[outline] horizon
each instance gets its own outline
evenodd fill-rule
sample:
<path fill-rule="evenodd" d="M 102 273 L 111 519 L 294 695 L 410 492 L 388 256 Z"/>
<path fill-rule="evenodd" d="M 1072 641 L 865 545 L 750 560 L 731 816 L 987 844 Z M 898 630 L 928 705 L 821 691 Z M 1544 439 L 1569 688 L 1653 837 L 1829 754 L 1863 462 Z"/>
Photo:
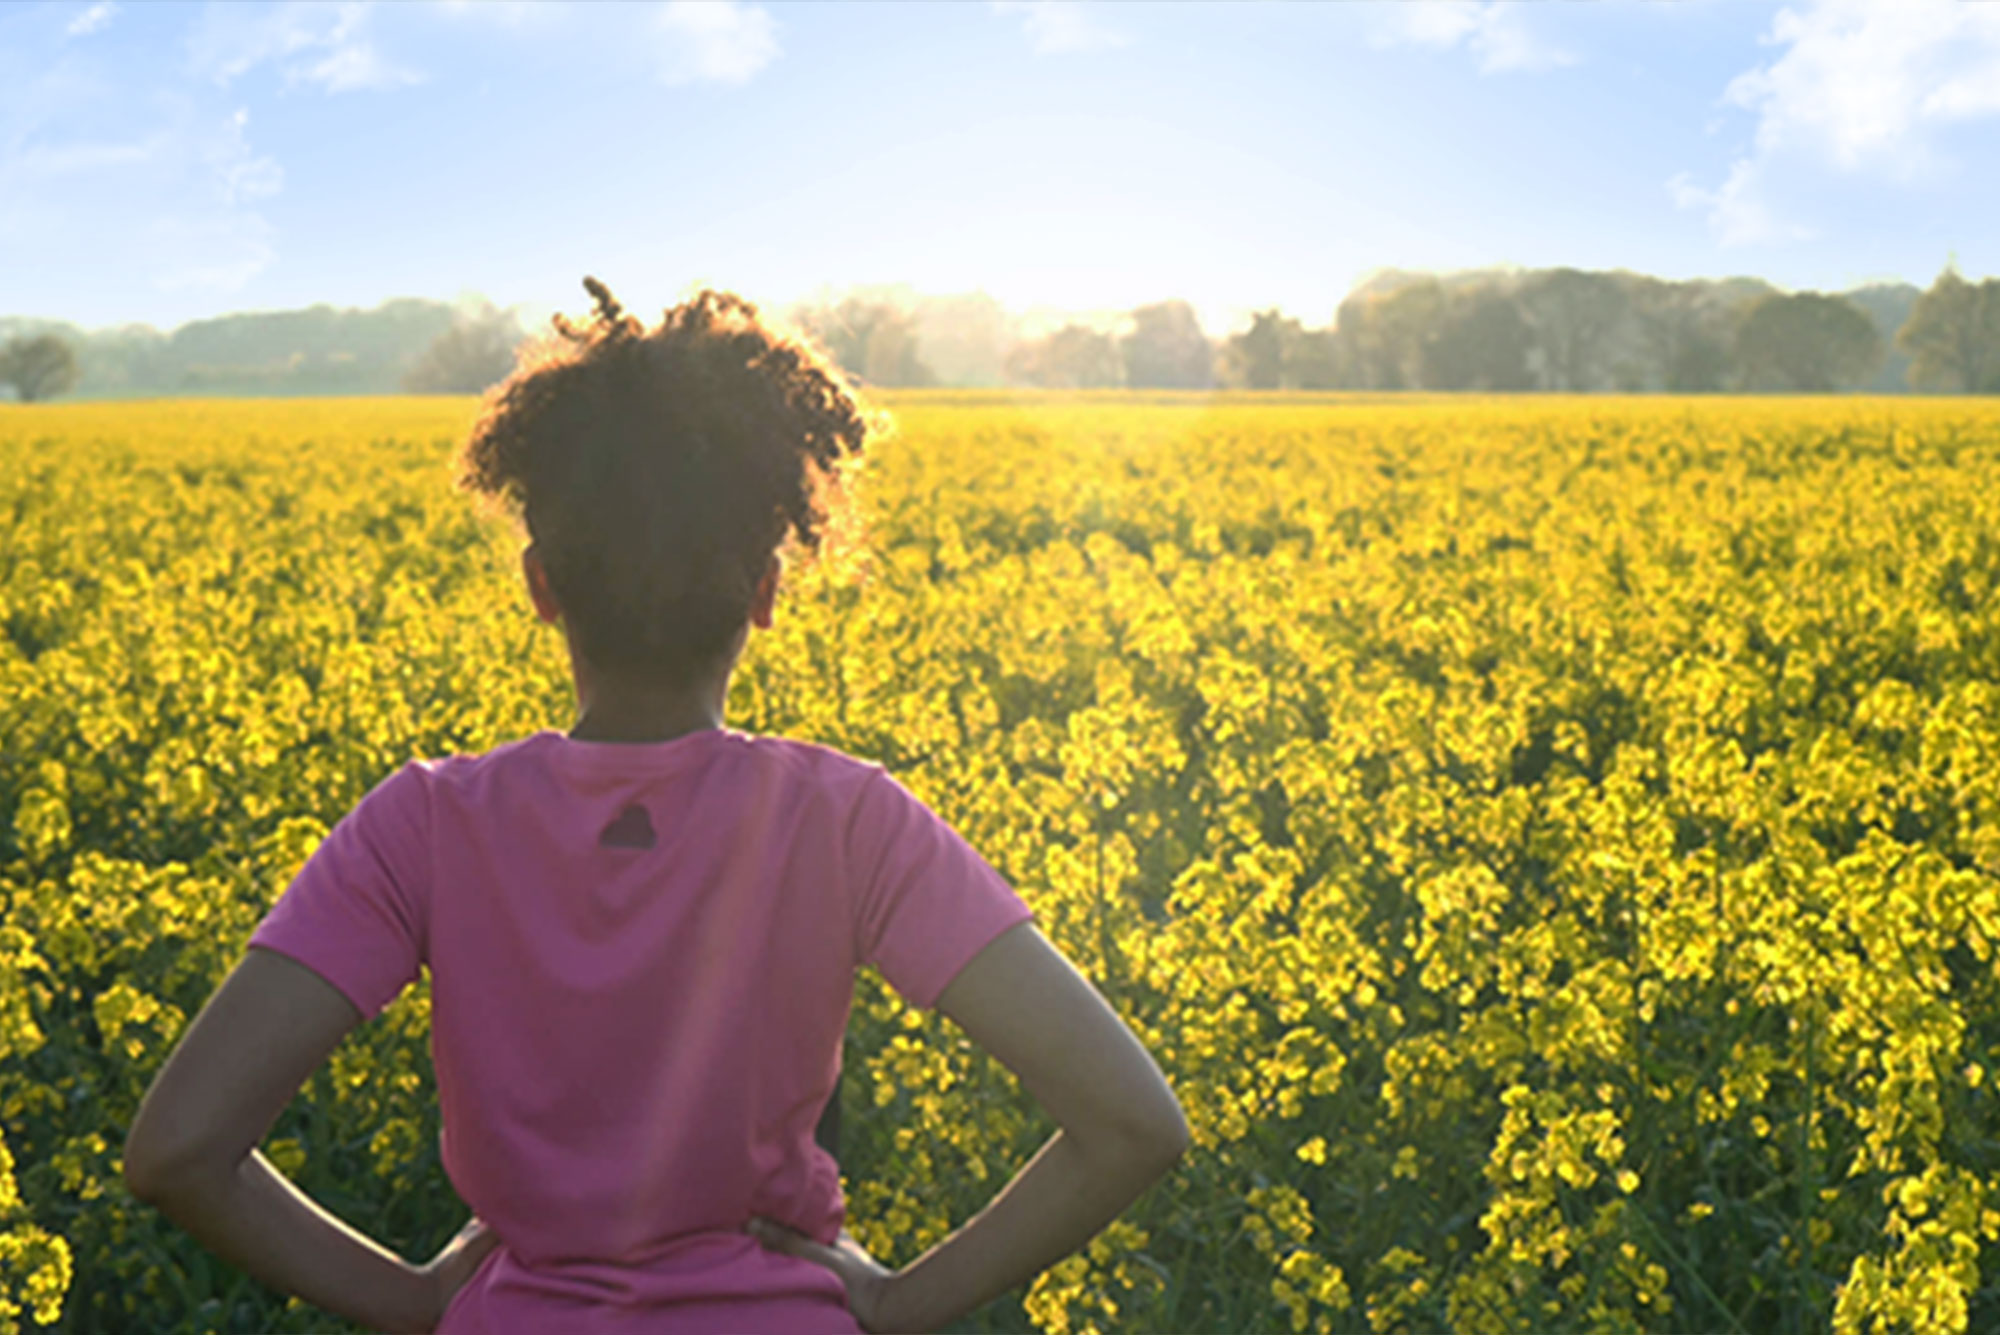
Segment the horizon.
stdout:
<path fill-rule="evenodd" d="M 1949 262 L 1971 277 L 2000 272 L 2000 239 L 1979 221 L 2000 211 L 2000 5 L 1809 0 L 1802 4 L 1406 5 L 706 4 L 565 8 L 531 4 L 153 5 L 47 0 L 0 10 L 0 243 L 35 260 L 0 275 L 0 314 L 105 329 L 316 307 L 368 310 L 400 297 L 455 302 L 477 293 L 535 325 L 582 304 L 581 275 L 596 273 L 634 309 L 662 308 L 707 283 L 782 310 L 833 292 L 902 289 L 925 298 L 985 293 L 1011 312 L 1107 316 L 1160 300 L 1185 299 L 1217 334 L 1272 306 L 1317 327 L 1369 274 L 1567 267 L 1638 272 L 1674 281 L 1752 276 L 1783 290 L 1841 292 L 1882 282 L 1926 287 Z"/>
<path fill-rule="evenodd" d="M 528 305 L 502 306 L 479 292 L 462 292 L 449 296 L 415 293 L 395 294 L 362 306 L 321 299 L 294 306 L 229 309 L 164 326 L 135 321 L 88 326 L 54 316 L 0 312 L 0 324 L 67 324 L 92 337 L 143 329 L 168 337 L 182 327 L 213 321 L 274 316 L 324 309 L 340 313 L 366 314 L 403 301 L 455 307 L 474 307 L 483 303 L 504 314 L 512 314 L 523 330 L 531 334 L 557 312 L 573 314 L 588 303 L 579 300 L 572 308 L 548 307 L 533 311 Z M 848 295 L 894 305 L 973 298 L 999 299 L 984 291 L 928 292 L 913 290 L 907 284 L 888 283 L 849 287 L 829 286 L 774 308 L 780 316 L 817 303 L 826 306 Z M 999 302 L 1007 317 L 1024 330 L 1048 331 L 1067 321 L 1098 327 L 1129 320 L 1133 309 L 1086 309 L 1042 306 L 1019 308 Z M 1781 293 L 1814 290 L 1786 288 L 1756 274 L 1735 273 L 1665 279 L 1675 283 L 1765 282 Z M 1908 287 L 1922 292 L 1930 283 L 1900 278 L 1882 278 L 1859 283 L 1828 295 L 1843 295 L 1878 287 Z M 1448 281 L 1462 277 L 1533 272 L 1509 265 L 1420 274 Z M 1242 311 L 1235 324 L 1218 328 L 1201 321 L 1204 332 L 1219 339 L 1242 331 L 1255 313 L 1269 307 Z M 1391 275 L 1417 275 L 1421 272 L 1385 266 L 1362 273 L 1352 291 Z M 1625 266 L 1615 266 L 1600 272 L 1659 278 Z M 1299 319 L 1302 313 L 1279 307 L 1280 315 Z M 1328 311 L 1324 327 L 1334 326 L 1333 312 Z M 1181 300 L 1167 293 L 1155 302 Z"/>

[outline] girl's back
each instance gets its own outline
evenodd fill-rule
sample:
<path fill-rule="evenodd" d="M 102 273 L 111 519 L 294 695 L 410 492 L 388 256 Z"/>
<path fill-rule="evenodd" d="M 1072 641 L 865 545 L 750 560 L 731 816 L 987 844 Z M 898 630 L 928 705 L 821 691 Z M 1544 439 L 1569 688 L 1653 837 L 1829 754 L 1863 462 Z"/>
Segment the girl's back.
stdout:
<path fill-rule="evenodd" d="M 1156 1064 L 1092 986 L 1028 923 L 1028 909 L 967 843 L 881 770 L 822 747 L 737 733 L 722 725 L 730 678 L 752 630 L 771 626 L 785 543 L 815 548 L 868 423 L 824 357 L 729 295 L 705 291 L 648 330 L 590 279 L 599 312 L 587 329 L 567 324 L 492 394 L 462 453 L 464 485 L 501 500 L 528 532 L 522 570 L 537 616 L 562 628 L 580 711 L 569 734 L 543 732 L 485 754 L 409 764 L 376 786 L 317 849 L 155 1080 L 126 1140 L 126 1180 L 220 1254 L 265 1282 L 380 1329 L 473 1332 L 934 1329 L 1017 1285 L 1086 1242 L 1184 1151 L 1188 1127 Z M 1060 1128 L 973 1221 L 893 1273 L 844 1236 L 837 1168 L 813 1139 L 835 1083 L 855 968 L 870 962 L 914 1005 L 937 1008 L 1020 1079 Z M 428 965 L 445 1167 L 476 1219 L 426 1265 L 413 1266 L 326 1214 L 254 1150 L 280 1109 L 353 1026 L 377 1012 Z"/>
<path fill-rule="evenodd" d="M 592 1328 L 583 1315 L 652 1316 L 647 1329 L 712 1328 L 719 1318 L 759 1329 L 838 1330 L 847 1320 L 842 1283 L 821 1265 L 761 1248 L 742 1228 L 757 1215 L 831 1242 L 842 1224 L 838 1168 L 812 1137 L 836 1081 L 855 968 L 872 961 L 913 1004 L 927 1006 L 970 956 L 1030 913 L 984 859 L 881 770 L 823 747 L 711 728 L 654 745 L 579 741 L 548 731 L 481 755 L 407 766 L 377 787 L 320 848 L 251 941 L 311 966 L 371 1016 L 428 964 L 445 1165 L 463 1200 L 505 1240 L 455 1303 L 441 1331 Z"/>

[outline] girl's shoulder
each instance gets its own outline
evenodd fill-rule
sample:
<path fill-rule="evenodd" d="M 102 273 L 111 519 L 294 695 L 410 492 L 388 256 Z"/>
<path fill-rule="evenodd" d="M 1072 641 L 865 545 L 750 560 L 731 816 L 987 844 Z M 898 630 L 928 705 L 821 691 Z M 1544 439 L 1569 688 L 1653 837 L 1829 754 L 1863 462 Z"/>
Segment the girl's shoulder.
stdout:
<path fill-rule="evenodd" d="M 774 734 L 749 733 L 725 727 L 688 734 L 659 743 L 581 742 L 555 730 L 544 730 L 477 753 L 450 754 L 412 762 L 431 782 L 463 787 L 505 774 L 555 771 L 566 775 L 607 779 L 665 777 L 674 773 L 721 763 L 781 774 L 797 781 L 837 788 L 858 787 L 887 772 L 882 765 L 827 745 Z"/>
<path fill-rule="evenodd" d="M 855 756 L 832 746 L 775 735 L 734 733 L 730 741 L 748 761 L 749 766 L 796 792 L 810 791 L 817 800 L 830 802 L 835 810 L 851 812 L 866 806 L 878 787 L 877 780 L 889 780 L 888 771 L 880 763 Z"/>
<path fill-rule="evenodd" d="M 777 764 L 787 765 L 820 777 L 861 779 L 884 770 L 879 763 L 854 756 L 833 746 L 771 734 L 742 733 L 725 730 L 736 741 Z"/>

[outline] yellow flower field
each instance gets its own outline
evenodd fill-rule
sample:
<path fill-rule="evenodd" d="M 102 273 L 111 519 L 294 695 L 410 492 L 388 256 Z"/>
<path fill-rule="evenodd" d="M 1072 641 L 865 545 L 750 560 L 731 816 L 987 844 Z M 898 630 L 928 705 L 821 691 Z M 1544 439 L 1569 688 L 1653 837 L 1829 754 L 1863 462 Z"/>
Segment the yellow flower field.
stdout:
<path fill-rule="evenodd" d="M 1991 400 L 1405 399 L 901 394 L 864 480 L 866 541 L 851 557 L 795 572 L 775 630 L 755 641 L 733 688 L 731 724 L 821 741 L 882 762 L 968 835 L 1153 1047 L 1187 1108 L 1196 1143 L 1179 1171 L 1094 1244 L 966 1328 L 1043 1330 L 1956 1332 L 2000 1329 L 2000 404 Z M 122 1190 L 117 1155 L 137 1100 L 178 1033 L 327 828 L 404 759 L 482 748 L 572 719 L 560 639 L 528 613 L 514 538 L 451 490 L 449 456 L 474 411 L 464 399 L 0 406 L 0 1330 L 303 1331 L 326 1323 L 230 1272 Z M 855 1232 L 881 1256 L 907 1260 L 981 1205 L 1049 1130 L 1008 1076 L 868 977 L 849 1034 L 842 1158 Z M 428 1256 L 462 1221 L 439 1166 L 423 988 L 352 1036 L 274 1128 L 266 1152 L 322 1201 L 407 1255 Z"/>

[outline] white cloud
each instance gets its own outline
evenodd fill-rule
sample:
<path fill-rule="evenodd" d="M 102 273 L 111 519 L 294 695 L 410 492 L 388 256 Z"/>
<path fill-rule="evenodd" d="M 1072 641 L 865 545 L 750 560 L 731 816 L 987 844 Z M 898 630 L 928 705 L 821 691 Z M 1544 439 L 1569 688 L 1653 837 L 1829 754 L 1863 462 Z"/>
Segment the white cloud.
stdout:
<path fill-rule="evenodd" d="M 248 110 L 239 107 L 229 119 L 223 132 L 204 146 L 201 156 L 204 164 L 211 173 L 221 202 L 228 206 L 275 194 L 283 188 L 283 172 L 273 159 L 255 154 L 247 140 Z"/>
<path fill-rule="evenodd" d="M 227 293 L 239 290 L 276 260 L 275 229 L 253 205 L 283 190 L 283 170 L 271 157 L 257 153 L 248 139 L 248 109 L 238 108 L 218 124 L 205 117 L 190 116 L 167 140 L 165 155 L 180 184 L 166 192 L 164 207 L 143 230 L 155 286 L 163 291 L 203 290 Z"/>
<path fill-rule="evenodd" d="M 270 265 L 276 256 L 271 225 L 259 215 L 238 213 L 206 214 L 167 214 L 152 221 L 142 235 L 156 260 L 155 287 L 166 292 L 201 290 L 226 293 L 238 291 Z"/>
<path fill-rule="evenodd" d="M 661 78 L 670 85 L 698 82 L 744 83 L 778 57 L 777 22 L 766 9 L 737 0 L 669 0 L 660 11 L 658 25 L 668 44 Z"/>
<path fill-rule="evenodd" d="M 334 45 L 318 60 L 300 69 L 296 76 L 306 82 L 316 83 L 330 92 L 339 92 L 391 87 L 419 82 L 416 73 L 389 64 L 372 46 L 365 43 L 342 42 Z"/>
<path fill-rule="evenodd" d="M 560 13 L 561 5 L 535 0 L 441 0 L 440 11 L 454 18 L 474 18 L 492 21 L 505 28 L 520 29 L 554 18 Z"/>
<path fill-rule="evenodd" d="M 1780 9 L 1763 43 L 1784 49 L 1775 58 L 1735 77 L 1723 93 L 1722 102 L 1755 114 L 1751 148 L 1736 158 L 1723 185 L 1712 191 L 1695 186 L 1684 172 L 1668 184 L 1679 207 L 1706 210 L 1712 233 L 1724 245 L 1765 243 L 1811 235 L 1808 229 L 1778 222 L 1759 187 L 1774 163 L 1806 160 L 1845 173 L 1864 172 L 1905 183 L 1947 171 L 1950 164 L 1936 142 L 1936 131 L 1950 123 L 2000 114 L 2000 4 L 1961 3 L 1956 0 L 1811 0 L 1801 8 Z"/>
<path fill-rule="evenodd" d="M 1406 45 L 1453 48 L 1462 44 L 1478 57 L 1482 73 L 1533 72 L 1575 64 L 1578 57 L 1536 36 L 1523 21 L 1521 7 L 1494 0 L 1429 0 L 1421 3 L 1406 0 L 1389 8 L 1390 17 L 1373 32 L 1370 43 L 1378 47 Z"/>
<path fill-rule="evenodd" d="M 193 80 L 183 62 L 128 52 L 68 32 L 78 6 L 47 34 L 46 45 L 29 51 L 0 41 L 0 237 L 10 253 L 35 255 L 34 273 L 9 286 L 17 310 L 38 307 L 70 318 L 129 317 L 135 300 L 156 306 L 159 299 L 118 295 L 175 292 L 184 310 L 231 298 L 276 263 L 283 239 L 266 211 L 286 184 L 281 165 L 255 142 L 255 112 L 242 109 L 250 98 L 218 88 L 212 78 Z M 293 60 L 323 61 L 342 43 L 292 44 Z M 229 68 L 222 46 L 202 48 L 218 62 L 205 70 Z M 236 46 L 235 61 L 256 48 Z M 194 14 L 188 26 L 200 27 L 205 16 Z"/>
<path fill-rule="evenodd" d="M 1800 149 L 1844 169 L 1875 165 L 1900 176 L 1934 164 L 1927 130 L 1942 122 L 2000 113 L 2000 5 L 1964 3 L 1953 0 L 1897 0 L 1892 4 L 1847 0 L 1817 0 L 1800 10 L 1780 9 L 1765 42 L 1787 48 L 1775 61 L 1740 74 L 1726 89 L 1723 100 L 1757 114 L 1756 147 L 1766 154 Z"/>
<path fill-rule="evenodd" d="M 421 82 L 419 72 L 389 62 L 375 47 L 368 34 L 372 5 L 363 0 L 327 3 L 294 0 L 268 8 L 209 3 L 188 40 L 189 65 L 196 75 L 224 86 L 263 64 L 277 65 L 287 83 L 312 83 L 331 93 L 386 88 Z"/>
<path fill-rule="evenodd" d="M 118 11 L 118 6 L 110 0 L 98 0 L 76 16 L 66 27 L 66 34 L 73 38 L 86 36 L 105 28 Z"/>
<path fill-rule="evenodd" d="M 1679 173 L 1668 182 L 1668 191 L 1678 208 L 1706 210 L 1712 234 L 1719 244 L 1728 247 L 1810 239 L 1814 234 L 1810 229 L 1778 219 L 1766 201 L 1757 163 L 1747 159 L 1736 161 L 1723 185 L 1711 191 L 1695 185 L 1687 172 Z"/>
<path fill-rule="evenodd" d="M 217 123 L 212 117 L 192 111 L 178 119 L 172 131 L 164 135 L 153 158 L 163 170 L 162 208 L 142 231 L 155 286 L 164 291 L 206 290 L 227 293 L 237 291 L 276 260 L 275 229 L 253 205 L 283 190 L 283 171 L 273 158 L 256 152 L 248 139 L 249 111 L 240 107 Z"/>
<path fill-rule="evenodd" d="M 1085 5 L 1079 0 L 992 0 L 992 9 L 996 14 L 1018 17 L 1035 50 L 1044 54 L 1063 54 L 1122 47 L 1130 44 L 1131 36 L 1101 22 L 1102 5 Z"/>
<path fill-rule="evenodd" d="M 54 71 L 0 92 L 0 233 L 12 245 L 38 255 L 54 270 L 167 290 L 237 290 L 275 259 L 275 230 L 258 210 L 258 202 L 281 191 L 284 177 L 277 163 L 250 143 L 247 112 L 221 113 L 182 92 L 146 91 L 119 84 L 105 84 Z M 76 127 L 89 124 L 130 127 L 127 132 L 80 133 Z"/>
<path fill-rule="evenodd" d="M 161 141 L 157 136 L 146 140 L 119 142 L 82 141 L 52 144 L 34 143 L 9 153 L 4 160 L 10 174 L 23 178 L 56 178 L 133 165 L 146 161 L 158 151 Z"/>

